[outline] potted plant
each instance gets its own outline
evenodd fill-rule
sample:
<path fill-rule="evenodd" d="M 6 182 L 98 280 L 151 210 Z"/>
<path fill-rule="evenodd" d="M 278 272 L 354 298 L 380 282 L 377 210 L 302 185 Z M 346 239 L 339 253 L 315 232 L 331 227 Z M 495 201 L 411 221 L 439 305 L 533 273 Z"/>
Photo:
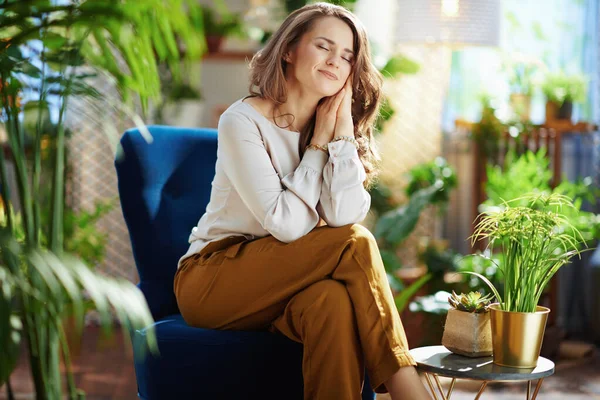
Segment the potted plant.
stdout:
<path fill-rule="evenodd" d="M 487 95 L 483 95 L 480 100 L 482 105 L 482 111 L 480 121 L 474 124 L 472 129 L 471 136 L 488 162 L 495 162 L 498 157 L 498 152 L 500 141 L 505 130 L 505 126 L 496 115 L 497 113 L 495 108 L 490 104 L 491 100 Z"/>
<path fill-rule="evenodd" d="M 69 254 L 69 215 L 65 213 L 65 175 L 66 123 L 71 112 L 69 102 L 74 100 L 94 102 L 103 99 L 112 106 L 117 99 L 103 97 L 93 79 L 99 75 L 107 76 L 116 84 L 120 97 L 116 108 L 141 121 L 132 108 L 134 95 L 139 96 L 141 106 L 146 109 L 149 100 L 160 100 L 160 82 L 156 64 L 163 61 L 176 68 L 182 58 L 178 43 L 186 48 L 186 57 L 195 57 L 202 48 L 202 31 L 194 28 L 188 13 L 195 5 L 193 0 L 123 0 L 116 2 L 108 0 L 68 0 L 57 2 L 45 0 L 5 0 L 0 10 L 0 120 L 8 139 L 0 153 L 1 198 L 3 204 L 0 233 L 0 386 L 5 385 L 9 399 L 15 398 L 9 381 L 21 348 L 25 349 L 37 399 L 63 399 L 65 387 L 69 399 L 80 398 L 71 367 L 71 354 L 62 320 L 71 311 L 75 321 L 82 321 L 86 305 L 91 302 L 99 313 L 101 325 L 107 333 L 115 319 L 127 330 L 148 327 L 153 321 L 143 295 L 131 282 L 111 279 L 95 273 L 79 258 Z M 53 140 L 44 140 L 47 129 L 45 104 L 51 104 L 57 120 Z M 101 122 L 107 133 L 119 131 L 118 123 L 107 119 Z M 154 332 L 149 329 L 147 338 L 150 351 L 157 350 Z M 42 155 L 46 146 L 51 146 L 52 162 L 44 164 Z M 15 165 L 15 185 L 9 184 L 8 163 Z M 24 124 L 24 116 L 32 114 L 35 122 Z M 50 188 L 45 191 L 44 176 Z M 156 26 L 162 27 L 157 35 Z"/>
<path fill-rule="evenodd" d="M 203 20 L 203 26 L 206 38 L 206 41 L 209 53 L 218 53 L 222 45 L 223 39 L 232 34 L 240 34 L 242 30 L 242 24 L 239 16 L 228 11 L 224 4 L 217 2 L 220 10 L 216 10 L 208 6 L 202 6 Z"/>
<path fill-rule="evenodd" d="M 586 75 L 580 74 L 576 74 L 568 75 L 562 71 L 557 73 L 547 74 L 541 86 L 543 92 L 547 98 L 546 109 L 546 121 L 558 120 L 570 120 L 572 113 L 573 103 L 582 103 L 586 100 L 587 80 Z"/>
<path fill-rule="evenodd" d="M 424 209 L 428 206 L 437 206 L 442 213 L 449 200 L 450 191 L 456 187 L 457 183 L 456 173 L 441 156 L 432 161 L 416 166 L 409 172 L 410 180 L 405 190 L 408 200 L 407 204 L 398 204 L 393 200 L 391 191 L 381 182 L 370 189 L 372 200 L 372 208 L 377 214 L 377 219 L 374 223 L 374 234 L 379 244 L 380 252 L 390 280 L 393 287 L 396 280 L 395 276 L 403 265 L 397 254 L 398 247 L 412 234 Z M 433 276 L 430 274 L 426 274 L 416 279 L 420 286 L 415 286 L 412 291 L 403 290 L 395 300 L 399 310 L 404 309 L 413 294 Z M 399 283 L 398 290 L 403 286 Z"/>
<path fill-rule="evenodd" d="M 428 207 L 436 207 L 439 211 L 443 211 L 449 199 L 449 192 L 455 188 L 457 183 L 455 171 L 450 167 L 445 159 L 439 157 L 432 161 L 416 166 L 410 171 L 409 182 L 405 190 L 408 201 L 403 204 L 395 200 L 391 190 L 381 181 L 369 190 L 373 200 L 371 210 L 376 219 L 373 223 L 373 233 L 379 245 L 380 252 L 394 296 L 398 313 L 409 313 L 408 306 L 412 298 L 424 289 L 425 285 L 437 285 L 443 274 L 442 268 L 446 268 L 448 259 L 446 252 L 437 250 L 431 245 L 428 250 L 435 250 L 426 254 L 423 261 L 428 267 L 403 268 L 403 263 L 398 253 L 400 246 L 413 233 L 424 210 Z M 414 346 L 431 341 L 439 342 L 442 335 L 441 329 L 443 316 L 428 317 L 423 312 L 418 315 L 411 314 L 410 320 L 405 327 L 409 343 Z M 431 267 L 436 263 L 436 268 Z"/>
<path fill-rule="evenodd" d="M 448 311 L 442 340 L 442 344 L 449 350 L 454 353 L 470 357 L 477 357 L 488 356 L 492 354 L 492 345 L 489 306 L 492 298 L 490 295 L 482 296 L 480 292 L 473 292 L 457 295 L 454 291 L 447 301 L 452 306 Z"/>
<path fill-rule="evenodd" d="M 538 77 L 542 70 L 546 69 L 545 65 L 539 60 L 519 53 L 507 55 L 502 67 L 506 71 L 510 92 L 510 102 L 512 110 L 519 120 L 524 121 L 528 121 L 530 117 L 530 113 L 531 97 Z"/>
<path fill-rule="evenodd" d="M 472 272 L 467 272 L 478 276 L 489 286 L 499 303 L 490 304 L 494 364 L 519 368 L 534 368 L 537 364 L 548 315 L 551 310 L 538 304 L 544 289 L 556 272 L 574 256 L 580 254 L 580 247 L 584 240 L 578 230 L 564 214 L 562 209 L 567 208 L 577 210 L 570 197 L 557 193 L 547 194 L 531 194 L 503 203 L 502 207 L 488 210 L 477 225 L 471 240 L 486 240 L 491 250 L 499 249 L 503 256 L 503 261 L 498 268 L 502 277 L 503 289 L 502 296 L 490 281 L 482 275 Z"/>

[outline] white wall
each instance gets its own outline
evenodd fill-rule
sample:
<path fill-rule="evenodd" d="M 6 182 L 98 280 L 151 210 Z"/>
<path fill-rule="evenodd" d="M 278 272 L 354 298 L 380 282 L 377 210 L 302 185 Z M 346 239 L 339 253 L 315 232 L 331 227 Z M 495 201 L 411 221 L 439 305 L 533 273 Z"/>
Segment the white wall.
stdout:
<path fill-rule="evenodd" d="M 203 113 L 203 127 L 215 127 L 214 114 L 215 107 L 228 105 L 248 94 L 248 83 L 249 75 L 248 64 L 249 60 L 237 60 L 205 59 L 194 72 L 200 75 L 200 79 L 202 95 L 204 100 Z"/>

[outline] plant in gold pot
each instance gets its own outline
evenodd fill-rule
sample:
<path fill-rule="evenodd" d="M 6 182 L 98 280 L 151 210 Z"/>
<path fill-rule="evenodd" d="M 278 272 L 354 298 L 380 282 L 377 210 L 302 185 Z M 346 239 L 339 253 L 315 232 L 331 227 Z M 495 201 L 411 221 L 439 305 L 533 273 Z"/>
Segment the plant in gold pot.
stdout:
<path fill-rule="evenodd" d="M 453 307 L 448 310 L 442 341 L 442 343 L 446 348 L 454 353 L 470 357 L 477 357 L 488 356 L 492 354 L 492 345 L 489 307 L 492 297 L 489 295 L 484 296 L 479 292 L 473 292 L 458 295 L 453 291 L 447 302 Z"/>
<path fill-rule="evenodd" d="M 565 209 L 577 210 L 571 198 L 557 193 L 549 194 L 538 194 L 532 193 L 504 203 L 502 207 L 489 210 L 484 214 L 473 235 L 472 240 L 486 240 L 491 250 L 500 250 L 503 254 L 503 262 L 498 266 L 504 287 L 502 296 L 490 281 L 482 275 L 472 272 L 464 272 L 476 275 L 488 285 L 499 302 L 490 305 L 494 364 L 520 368 L 534 368 L 537 364 L 547 319 L 550 309 L 538 305 L 544 289 L 556 272 L 574 256 L 580 254 L 584 240 L 581 234 L 565 215 Z"/>

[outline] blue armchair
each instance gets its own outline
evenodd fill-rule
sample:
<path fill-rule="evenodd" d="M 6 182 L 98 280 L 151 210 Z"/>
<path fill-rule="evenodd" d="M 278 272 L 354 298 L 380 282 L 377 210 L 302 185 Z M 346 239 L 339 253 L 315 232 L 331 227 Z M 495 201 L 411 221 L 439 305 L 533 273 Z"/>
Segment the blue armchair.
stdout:
<path fill-rule="evenodd" d="M 217 145 L 217 132 L 213 129 L 194 129 L 153 126 L 148 128 L 152 137 L 150 143 L 145 140 L 137 129 L 126 131 L 121 140 L 122 150 L 115 161 L 122 210 L 129 232 L 134 256 L 140 279 L 139 287 L 145 296 L 153 316 L 160 356 L 139 357 L 148 328 L 132 331 L 135 366 L 139 397 L 146 400 L 167 399 L 276 399 L 299 400 L 303 399 L 302 360 L 302 346 L 280 335 L 264 332 L 207 330 L 188 326 L 179 313 L 173 291 L 173 279 L 179 257 L 187 250 L 189 232 L 203 213 L 210 197 L 211 182 L 214 175 Z M 375 399 L 367 380 L 363 392 L 363 399 Z"/>

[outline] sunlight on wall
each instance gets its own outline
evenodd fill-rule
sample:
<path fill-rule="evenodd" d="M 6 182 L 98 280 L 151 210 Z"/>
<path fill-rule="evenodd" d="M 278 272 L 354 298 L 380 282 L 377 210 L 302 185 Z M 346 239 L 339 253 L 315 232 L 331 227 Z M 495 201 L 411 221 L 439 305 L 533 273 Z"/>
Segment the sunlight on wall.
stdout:
<path fill-rule="evenodd" d="M 421 70 L 416 75 L 405 75 L 394 81 L 387 80 L 384 90 L 388 95 L 396 112 L 385 128 L 384 132 L 380 137 L 384 170 L 382 176 L 384 180 L 394 185 L 403 185 L 405 181 L 402 176 L 411 168 L 418 164 L 430 161 L 441 153 L 441 120 L 445 90 L 448 84 L 450 65 L 450 49 L 442 46 L 412 45 L 404 45 L 398 47 L 399 52 L 421 64 Z"/>
<path fill-rule="evenodd" d="M 407 182 L 407 172 L 416 165 L 431 161 L 442 154 L 442 121 L 445 102 L 450 80 L 452 49 L 459 45 L 495 46 L 499 41 L 499 0 L 489 0 L 471 1 L 467 0 L 381 0 L 377 1 L 360 1 L 356 11 L 369 32 L 369 37 L 375 48 L 388 56 L 400 54 L 420 64 L 420 71 L 414 75 L 402 75 L 396 80 L 386 79 L 384 91 L 396 113 L 386 125 L 378 140 L 382 157 L 382 168 L 381 179 L 392 191 L 394 197 L 401 202 L 405 201 L 403 192 Z M 402 246 L 399 255 L 405 265 L 416 266 L 419 237 L 441 237 L 441 223 L 433 209 L 427 209 L 422 215 L 414 232 Z"/>
<path fill-rule="evenodd" d="M 407 75 L 393 81 L 387 81 L 384 90 L 389 97 L 396 112 L 379 137 L 379 142 L 382 159 L 382 181 L 388 185 L 397 199 L 404 201 L 403 191 L 407 182 L 406 175 L 411 168 L 419 164 L 430 161 L 441 154 L 442 133 L 440 128 L 445 90 L 448 84 L 450 65 L 450 49 L 443 46 L 413 45 L 406 45 L 398 47 L 398 51 L 421 64 L 421 70 L 416 75 Z M 433 209 L 425 209 L 415 230 L 403 245 L 398 253 L 406 266 L 417 266 L 417 251 L 420 237 L 427 236 L 440 237 L 440 222 Z"/>

